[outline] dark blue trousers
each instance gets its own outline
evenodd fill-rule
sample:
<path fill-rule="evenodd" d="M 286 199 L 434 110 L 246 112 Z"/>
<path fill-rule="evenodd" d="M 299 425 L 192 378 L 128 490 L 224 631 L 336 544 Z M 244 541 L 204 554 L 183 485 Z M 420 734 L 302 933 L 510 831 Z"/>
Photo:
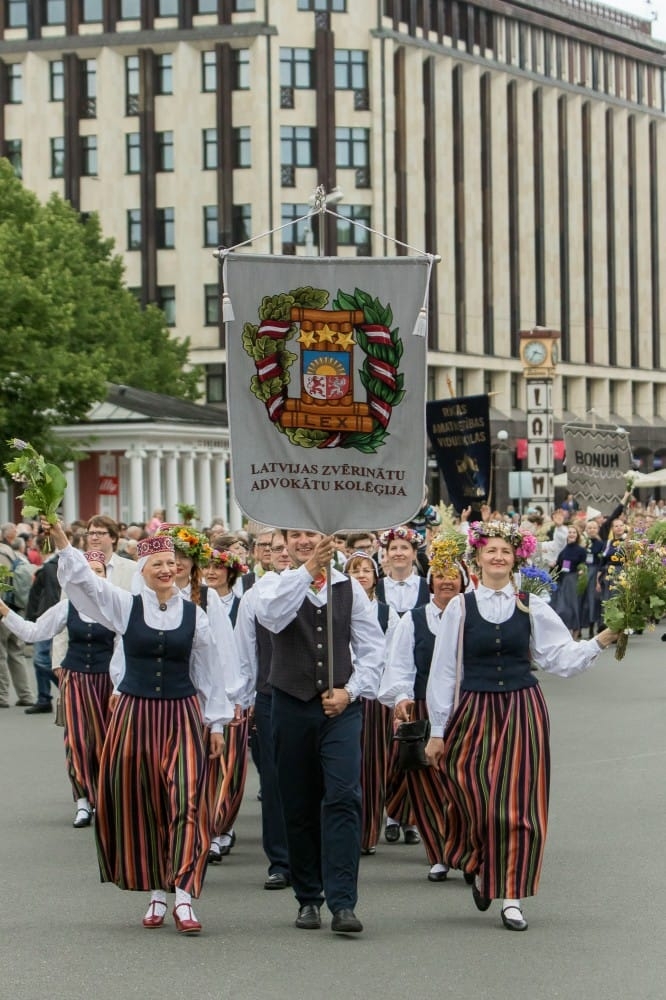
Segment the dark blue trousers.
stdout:
<path fill-rule="evenodd" d="M 255 700 L 254 715 L 258 753 L 260 764 L 262 831 L 263 848 L 269 862 L 268 874 L 280 873 L 290 877 L 288 850 L 276 767 L 271 715 L 272 695 L 257 692 Z"/>
<path fill-rule="evenodd" d="M 326 903 L 333 913 L 356 905 L 361 836 L 360 742 L 362 715 L 360 702 L 353 703 L 340 715 L 330 719 L 325 716 L 318 696 L 305 703 L 274 688 L 272 710 L 277 770 L 288 844 L 292 884 L 300 905 Z"/>

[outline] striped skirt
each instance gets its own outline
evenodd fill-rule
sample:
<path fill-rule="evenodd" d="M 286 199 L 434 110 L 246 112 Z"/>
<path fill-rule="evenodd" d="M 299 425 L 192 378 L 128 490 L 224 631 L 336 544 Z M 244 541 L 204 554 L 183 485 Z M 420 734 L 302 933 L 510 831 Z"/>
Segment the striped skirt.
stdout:
<path fill-rule="evenodd" d="M 208 779 L 208 788 L 207 792 L 212 836 L 220 836 L 232 830 L 238 816 L 244 793 L 247 772 L 249 723 L 247 710 L 244 710 L 241 719 L 225 726 L 224 734 L 225 738 L 224 768 L 218 760 L 211 761 Z"/>
<path fill-rule="evenodd" d="M 101 880 L 129 890 L 181 889 L 197 897 L 201 892 L 210 840 L 206 791 L 207 763 L 199 704 L 196 696 L 171 700 L 146 699 L 121 694 L 111 718 L 101 760 L 95 829 L 97 841 Z"/>
<path fill-rule="evenodd" d="M 399 767 L 399 744 L 393 739 L 395 724 L 393 711 L 389 712 L 386 738 L 388 742 L 386 776 L 386 816 L 396 821 L 403 827 L 415 825 L 415 819 L 409 796 L 406 773 Z"/>
<path fill-rule="evenodd" d="M 540 877 L 547 828 L 550 763 L 548 710 L 539 686 L 506 693 L 464 692 L 446 730 L 443 763 L 444 790 L 447 800 L 445 854 L 446 862 L 453 867 L 480 874 L 480 893 L 487 898 L 522 898 L 536 894 Z"/>
<path fill-rule="evenodd" d="M 364 852 L 378 843 L 382 822 L 386 787 L 387 731 L 391 714 L 390 710 L 374 699 L 362 699 L 363 715 L 361 741 L 362 832 L 361 837 L 361 848 Z"/>
<path fill-rule="evenodd" d="M 96 802 L 100 761 L 109 718 L 109 699 L 112 692 L 112 686 L 108 673 L 90 674 L 64 669 L 60 671 L 59 685 L 61 702 L 64 713 L 64 737 L 66 768 L 72 787 L 74 801 L 85 796 L 94 807 Z"/>
<path fill-rule="evenodd" d="M 444 783 L 440 770 L 432 767 L 406 771 L 405 776 L 409 799 L 417 828 L 421 836 L 429 864 L 443 863 L 445 856 L 445 806 Z M 414 719 L 428 718 L 425 700 L 415 700 Z"/>

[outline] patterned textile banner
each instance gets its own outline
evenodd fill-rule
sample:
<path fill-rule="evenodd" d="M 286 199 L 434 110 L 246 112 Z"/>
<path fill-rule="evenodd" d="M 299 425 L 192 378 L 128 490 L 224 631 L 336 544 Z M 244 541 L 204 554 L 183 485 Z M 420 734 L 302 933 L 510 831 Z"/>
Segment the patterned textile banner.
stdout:
<path fill-rule="evenodd" d="M 582 506 L 615 506 L 625 491 L 627 474 L 632 468 L 632 453 L 629 439 L 627 434 L 617 432 L 615 428 L 604 428 L 572 424 L 564 426 L 563 433 L 565 442 L 568 489 Z"/>
<path fill-rule="evenodd" d="M 458 513 L 468 506 L 477 507 L 488 499 L 491 485 L 491 461 L 489 407 L 489 397 L 485 394 L 428 402 L 426 406 L 427 432 L 434 450 L 438 466 L 444 478 L 452 504 Z"/>
<path fill-rule="evenodd" d="M 223 268 L 225 286 L 235 318 L 226 324 L 228 399 L 233 488 L 238 505 L 247 517 L 267 524 L 329 532 L 386 528 L 410 520 L 422 505 L 425 479 L 425 424 L 426 338 L 413 334 L 427 290 L 429 258 L 390 258 L 382 259 L 282 257 L 229 254 Z"/>

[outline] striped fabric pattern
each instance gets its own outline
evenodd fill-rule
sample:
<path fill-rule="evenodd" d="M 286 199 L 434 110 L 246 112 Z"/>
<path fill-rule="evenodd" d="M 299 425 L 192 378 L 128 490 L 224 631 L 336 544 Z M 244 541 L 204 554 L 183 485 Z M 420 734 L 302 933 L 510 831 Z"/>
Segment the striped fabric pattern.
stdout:
<path fill-rule="evenodd" d="M 382 824 L 386 786 L 386 766 L 387 754 L 386 735 L 390 720 L 390 710 L 374 699 L 362 699 L 363 716 L 361 740 L 361 769 L 362 815 L 361 849 L 366 850 L 377 845 Z"/>
<path fill-rule="evenodd" d="M 108 673 L 90 674 L 64 669 L 60 671 L 60 696 L 65 720 L 64 737 L 66 768 L 72 787 L 74 801 L 85 796 L 92 805 L 96 805 L 100 761 L 108 724 L 109 708 L 109 699 L 112 692 L 112 686 Z"/>
<path fill-rule="evenodd" d="M 445 734 L 445 749 L 443 759 L 444 788 L 447 799 L 445 857 L 449 865 L 470 872 L 480 872 L 480 893 L 487 898 L 522 898 L 536 894 L 541 871 L 547 829 L 550 763 L 548 710 L 539 686 L 506 693 L 465 692 Z"/>
<path fill-rule="evenodd" d="M 445 854 L 445 800 L 443 776 L 437 768 L 427 767 L 417 770 L 406 771 L 406 780 L 409 799 L 415 818 L 415 823 L 421 836 L 424 848 L 430 865 L 444 862 Z M 413 717 L 417 719 L 427 718 L 428 714 L 425 700 L 417 699 L 415 703 Z"/>
<path fill-rule="evenodd" d="M 393 738 L 395 726 L 393 710 L 388 715 L 387 735 L 388 746 L 387 757 L 386 782 L 386 815 L 396 821 L 402 826 L 415 825 L 414 816 L 408 792 L 406 773 L 399 766 L 399 750 L 398 743 Z"/>
<path fill-rule="evenodd" d="M 210 841 L 206 794 L 207 760 L 199 704 L 196 696 L 169 700 L 148 699 L 121 694 L 111 718 L 101 761 L 96 821 L 96 832 L 101 879 L 128 890 L 173 890 L 178 887 L 196 897 L 201 893 Z"/>
<path fill-rule="evenodd" d="M 247 710 L 243 710 L 241 719 L 225 726 L 224 734 L 225 738 L 224 769 L 218 762 L 212 761 L 208 781 L 208 797 L 212 836 L 221 836 L 233 829 L 242 802 L 247 772 L 249 723 Z M 229 781 L 224 781 L 225 773 L 229 774 Z"/>

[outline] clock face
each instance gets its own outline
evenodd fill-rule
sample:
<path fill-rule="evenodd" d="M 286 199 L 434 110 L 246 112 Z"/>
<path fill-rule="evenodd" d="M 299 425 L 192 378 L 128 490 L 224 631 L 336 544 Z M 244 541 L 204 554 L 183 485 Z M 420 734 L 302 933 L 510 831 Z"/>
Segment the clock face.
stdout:
<path fill-rule="evenodd" d="M 531 365 L 540 365 L 545 361 L 547 354 L 547 349 L 543 342 L 539 341 L 530 341 L 525 345 L 524 352 L 524 357 L 527 363 Z"/>

